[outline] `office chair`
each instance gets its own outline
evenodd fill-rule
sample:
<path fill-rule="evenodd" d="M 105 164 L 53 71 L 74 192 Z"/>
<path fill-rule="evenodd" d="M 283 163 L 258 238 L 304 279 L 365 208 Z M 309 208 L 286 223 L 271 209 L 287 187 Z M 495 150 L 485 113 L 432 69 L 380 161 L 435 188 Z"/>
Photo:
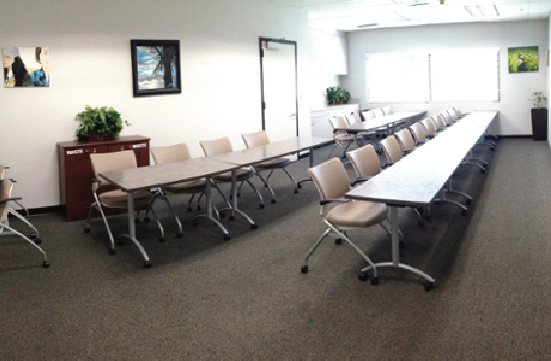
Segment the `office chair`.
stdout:
<path fill-rule="evenodd" d="M 448 124 L 445 118 L 442 114 L 438 114 L 434 116 L 433 120 L 436 127 L 436 131 L 439 132 L 443 131 L 447 126 Z"/>
<path fill-rule="evenodd" d="M 298 185 L 296 181 L 286 168 L 291 163 L 291 159 L 284 157 L 278 158 L 255 164 L 254 167 L 257 172 L 264 171 L 270 171 L 266 178 L 262 178 L 272 197 L 272 203 L 276 203 L 276 197 L 272 188 L 269 184 L 269 180 L 275 169 L 282 169 L 294 185 L 294 194 L 298 193 Z M 242 138 L 246 147 L 248 148 L 270 144 L 270 141 L 265 131 L 259 131 L 254 133 L 242 134 Z"/>
<path fill-rule="evenodd" d="M 381 108 L 384 114 L 385 115 L 389 115 L 393 114 L 393 110 L 392 110 L 391 106 L 385 106 Z"/>
<path fill-rule="evenodd" d="M 396 135 L 396 137 L 402 149 L 402 153 L 405 155 L 411 153 L 416 147 L 415 141 L 411 133 L 410 129 L 406 128 L 402 128 Z"/>
<path fill-rule="evenodd" d="M 380 117 L 385 115 L 383 109 L 381 108 L 375 108 L 371 110 L 373 113 L 375 117 Z"/>
<path fill-rule="evenodd" d="M 335 142 L 328 156 L 328 160 L 329 159 L 336 147 L 343 147 L 344 149 L 341 158 L 345 158 L 345 154 L 351 144 L 355 141 L 355 137 L 352 135 L 347 133 L 346 130 L 335 130 L 338 128 L 345 128 L 347 124 L 346 118 L 343 116 L 334 116 L 329 118 L 329 122 L 333 130 L 333 135 Z"/>
<path fill-rule="evenodd" d="M 354 169 L 357 177 L 355 181 L 351 183 L 351 186 L 355 186 L 359 183 L 366 181 L 380 173 L 382 171 L 379 157 L 374 148 L 370 144 L 365 146 L 348 152 L 347 154 Z M 418 227 L 424 227 L 424 221 L 423 217 L 424 211 L 424 207 L 412 207 L 418 216 Z M 404 246 L 404 242 L 400 242 L 400 246 Z"/>
<path fill-rule="evenodd" d="M 381 141 L 380 143 L 386 158 L 386 162 L 383 166 L 383 168 L 386 168 L 397 162 L 403 157 L 402 150 L 398 141 L 395 136 L 391 135 Z"/>
<path fill-rule="evenodd" d="M 98 174 L 112 171 L 137 168 L 138 167 L 134 151 L 130 150 L 123 151 L 107 153 L 94 153 L 90 154 L 90 159 L 95 177 L 92 181 L 92 190 L 94 201 L 91 205 L 84 229 L 85 233 L 90 233 L 90 221 L 93 209 L 99 211 L 108 233 L 110 245 L 108 251 L 110 255 L 115 255 L 115 245 L 112 233 L 103 209 L 111 209 L 130 212 L 137 211 L 144 209 L 151 211 L 155 219 L 160 232 L 159 241 L 164 241 L 164 231 L 155 211 L 151 206 L 155 199 L 155 195 L 148 190 L 140 190 L 133 193 L 134 205 L 134 209 L 128 209 L 127 198 L 127 193 L 118 189 L 113 190 L 111 185 Z M 133 243 L 142 251 L 142 247 L 136 240 L 132 239 Z M 145 267 L 150 267 L 150 263 L 146 262 Z"/>
<path fill-rule="evenodd" d="M 308 260 L 324 239 L 331 233 L 338 238 L 334 241 L 339 245 L 343 240 L 353 247 L 369 265 L 359 275 L 359 279 L 365 282 L 369 277 L 367 271 L 373 269 L 373 275 L 370 280 L 372 285 L 376 285 L 379 281 L 375 265 L 367 255 L 351 240 L 345 232 L 346 229 L 366 228 L 374 225 L 379 224 L 388 232 L 390 231 L 381 223 L 387 219 L 388 210 L 386 204 L 366 201 L 347 200 L 342 197 L 350 190 L 350 180 L 342 163 L 336 157 L 332 159 L 307 170 L 313 180 L 320 195 L 320 213 L 323 223 L 328 227 L 318 239 L 308 252 L 301 267 L 301 273 L 308 273 Z"/>
<path fill-rule="evenodd" d="M 433 119 L 430 117 L 425 117 L 421 122 L 425 128 L 425 137 L 430 139 L 435 137 L 437 132 L 437 128 L 435 124 Z"/>
<path fill-rule="evenodd" d="M 415 122 L 411 127 L 412 134 L 414 138 L 417 147 L 423 144 L 427 141 L 425 134 L 425 129 L 424 125 L 420 122 Z"/>
<path fill-rule="evenodd" d="M 225 137 L 214 140 L 202 141 L 199 142 L 205 156 L 209 157 L 225 153 L 229 153 L 233 151 L 231 143 L 228 137 Z M 259 208 L 263 209 L 265 207 L 263 199 L 260 193 L 249 179 L 252 177 L 258 175 L 253 167 L 242 167 L 236 170 L 236 182 L 246 182 L 251 187 L 258 197 L 260 201 Z M 231 172 L 226 172 L 215 176 L 212 178 L 215 183 L 231 183 Z M 231 208 L 231 204 L 226 200 L 227 205 Z M 258 177 L 265 183 L 262 177 Z M 238 197 L 239 193 L 237 193 Z"/>
<path fill-rule="evenodd" d="M 13 187 L 13 182 L 9 179 L 2 179 L 0 185 L 0 235 L 4 236 L 7 235 L 16 235 L 23 239 L 33 246 L 42 253 L 43 260 L 42 265 L 43 268 L 49 268 L 50 265 L 48 261 L 46 252 L 38 245 L 42 243 L 42 240 L 38 237 L 32 240 L 11 226 L 9 225 L 8 214 L 14 216 L 26 225 L 36 234 L 38 234 L 37 229 L 33 226 L 31 222 L 10 207 L 10 202 L 13 202 L 21 200 L 21 198 L 12 198 L 11 194 Z M 4 171 L 1 169 L 0 173 Z"/>
<path fill-rule="evenodd" d="M 361 132 L 356 134 L 356 140 L 357 146 L 363 146 L 365 141 L 371 142 L 375 144 L 376 144 L 376 140 L 377 132 L 375 131 L 364 131 L 366 132 Z M 354 111 L 350 115 L 346 117 L 348 121 L 349 124 L 357 124 L 362 123 L 362 118 L 358 112 Z"/>
<path fill-rule="evenodd" d="M 18 201 L 22 198 L 14 198 L 13 201 L 19 208 L 19 214 L 23 213 L 26 219 L 30 224 L 30 212 Z M 0 185 L 5 177 L 6 170 L 11 168 L 0 164 Z M 30 227 L 30 232 L 28 237 L 33 240 L 39 237 L 38 232 L 35 227 Z M 15 208 L 10 207 L 10 212 L 16 212 Z M 10 178 L 12 183 L 17 183 L 15 179 Z M 9 226 L 9 217 L 6 221 Z M 0 233 L 1 235 L 1 230 Z"/>

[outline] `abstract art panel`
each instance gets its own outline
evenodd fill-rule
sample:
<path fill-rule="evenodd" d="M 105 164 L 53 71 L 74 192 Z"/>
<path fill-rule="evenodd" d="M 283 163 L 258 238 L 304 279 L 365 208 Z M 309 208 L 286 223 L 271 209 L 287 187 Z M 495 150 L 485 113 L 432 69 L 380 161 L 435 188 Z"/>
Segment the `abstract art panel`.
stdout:
<path fill-rule="evenodd" d="M 139 96 L 176 93 L 181 93 L 180 74 L 180 57 L 179 40 L 131 40 L 132 63 L 133 79 L 133 89 L 135 97 Z"/>
<path fill-rule="evenodd" d="M 50 87 L 49 47 L 3 47 L 2 51 L 4 75 L 4 83 L 6 88 L 23 87 Z"/>

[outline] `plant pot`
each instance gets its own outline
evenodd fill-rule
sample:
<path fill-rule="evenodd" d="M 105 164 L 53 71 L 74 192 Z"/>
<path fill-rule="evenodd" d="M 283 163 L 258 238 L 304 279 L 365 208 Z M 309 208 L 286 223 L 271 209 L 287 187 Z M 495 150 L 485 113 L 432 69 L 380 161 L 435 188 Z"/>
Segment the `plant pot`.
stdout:
<path fill-rule="evenodd" d="M 532 108 L 531 113 L 532 129 L 533 139 L 534 141 L 543 140 L 547 140 L 547 108 Z"/>
<path fill-rule="evenodd" d="M 98 135 L 97 131 L 93 130 L 89 130 L 88 135 L 88 140 L 89 142 L 93 142 L 98 141 Z"/>

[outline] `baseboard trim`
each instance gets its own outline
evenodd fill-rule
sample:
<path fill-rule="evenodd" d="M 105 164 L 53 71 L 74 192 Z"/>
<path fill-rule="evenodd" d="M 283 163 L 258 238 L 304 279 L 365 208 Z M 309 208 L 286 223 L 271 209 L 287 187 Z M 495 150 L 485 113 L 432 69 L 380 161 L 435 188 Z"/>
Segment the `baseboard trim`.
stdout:
<path fill-rule="evenodd" d="M 63 211 L 64 207 L 61 205 L 57 205 L 55 206 L 51 206 L 36 208 L 27 209 L 29 213 L 29 215 L 40 215 L 54 213 L 60 213 Z M 26 213 L 21 209 L 16 209 L 16 211 L 20 214 L 26 217 Z"/>
<path fill-rule="evenodd" d="M 531 139 L 533 136 L 529 134 L 527 135 L 497 135 L 498 139 Z"/>

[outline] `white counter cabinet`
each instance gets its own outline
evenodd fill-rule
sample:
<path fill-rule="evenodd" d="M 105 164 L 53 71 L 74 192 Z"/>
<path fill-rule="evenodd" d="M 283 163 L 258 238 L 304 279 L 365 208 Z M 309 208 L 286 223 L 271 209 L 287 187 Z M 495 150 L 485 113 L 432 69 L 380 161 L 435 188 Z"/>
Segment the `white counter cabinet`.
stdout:
<path fill-rule="evenodd" d="M 348 116 L 351 112 L 359 110 L 359 104 L 347 104 L 341 105 L 329 106 L 325 108 L 321 109 L 314 109 L 310 111 L 311 123 L 311 136 L 327 137 L 331 137 L 333 133 L 328 119 L 333 116 L 344 115 Z"/>

